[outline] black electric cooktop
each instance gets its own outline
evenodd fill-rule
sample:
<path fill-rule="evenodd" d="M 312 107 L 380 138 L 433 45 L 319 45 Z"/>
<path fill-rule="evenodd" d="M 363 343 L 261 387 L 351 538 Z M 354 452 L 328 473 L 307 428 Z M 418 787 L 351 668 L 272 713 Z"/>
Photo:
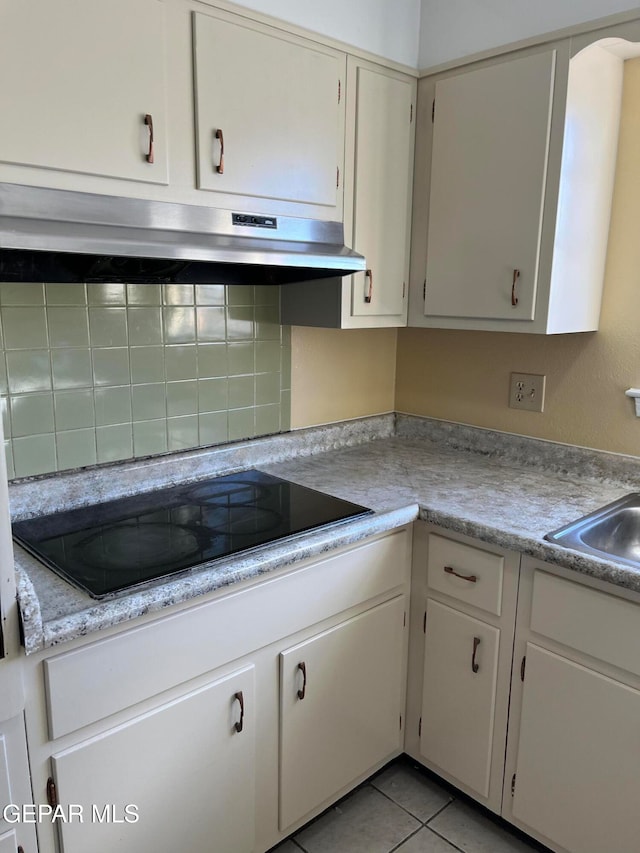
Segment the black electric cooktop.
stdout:
<path fill-rule="evenodd" d="M 100 599 L 192 567 L 321 527 L 371 513 L 369 509 L 255 470 L 169 488 L 24 521 L 13 524 L 13 538 L 48 567 L 95 598 Z"/>

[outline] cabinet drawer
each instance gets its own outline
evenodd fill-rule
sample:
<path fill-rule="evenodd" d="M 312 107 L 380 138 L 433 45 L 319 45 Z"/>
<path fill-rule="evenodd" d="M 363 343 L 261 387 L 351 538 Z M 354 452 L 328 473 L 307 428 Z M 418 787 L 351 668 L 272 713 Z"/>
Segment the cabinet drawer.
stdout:
<path fill-rule="evenodd" d="M 373 598 L 407 582 L 410 541 L 410 531 L 402 529 L 382 538 L 369 542 L 324 560 L 316 561 L 289 574 L 274 578 L 113 636 L 55 656 L 44 662 L 50 732 L 52 739 L 60 737 L 242 657 L 273 642 Z M 149 666 L 149 650 L 162 666 Z M 82 703 L 69 698 L 83 695 Z"/>
<path fill-rule="evenodd" d="M 535 571 L 534 578 L 531 623 L 532 631 L 636 675 L 640 675 L 640 607 L 632 602 L 565 580 L 541 571 Z"/>
<path fill-rule="evenodd" d="M 496 615 L 501 615 L 504 559 L 501 555 L 463 544 L 431 533 L 429 537 L 428 566 L 428 584 L 432 589 Z"/>

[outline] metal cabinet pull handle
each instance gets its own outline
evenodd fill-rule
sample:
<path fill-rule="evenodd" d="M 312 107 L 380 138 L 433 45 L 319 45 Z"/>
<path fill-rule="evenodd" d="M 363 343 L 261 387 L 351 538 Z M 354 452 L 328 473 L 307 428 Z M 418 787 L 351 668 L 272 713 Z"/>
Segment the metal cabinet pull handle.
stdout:
<path fill-rule="evenodd" d="M 367 269 L 365 272 L 365 278 L 368 279 L 368 286 L 365 292 L 364 299 L 365 303 L 371 303 L 372 299 L 373 287 L 373 275 L 371 269 Z"/>
<path fill-rule="evenodd" d="M 478 637 L 474 637 L 473 642 L 472 667 L 473 674 L 479 672 L 479 665 L 476 661 L 476 656 L 478 648 L 482 640 Z"/>
<path fill-rule="evenodd" d="M 299 700 L 303 700 L 305 698 L 306 692 L 307 679 L 306 666 L 305 662 L 299 662 L 297 668 L 297 670 L 301 671 L 303 676 L 303 681 L 302 688 L 297 690 L 297 696 Z"/>
<path fill-rule="evenodd" d="M 148 152 L 146 156 L 146 161 L 151 164 L 155 163 L 154 162 L 154 138 L 153 119 L 151 114 L 146 114 L 144 118 L 144 124 L 148 127 L 149 131 L 149 148 Z"/>
<path fill-rule="evenodd" d="M 46 788 L 47 803 L 54 809 L 58 804 L 58 800 L 56 783 L 52 777 L 49 777 L 47 781 Z"/>
<path fill-rule="evenodd" d="M 514 269 L 513 272 L 512 288 L 511 295 L 511 303 L 513 307 L 517 306 L 519 300 L 515 293 L 516 289 L 516 285 L 520 276 L 520 269 Z"/>
<path fill-rule="evenodd" d="M 243 691 L 235 692 L 234 699 L 238 701 L 240 705 L 240 720 L 235 723 L 235 730 L 238 734 L 243 731 L 244 719 L 244 712 L 245 714 L 244 704 Z"/>
<path fill-rule="evenodd" d="M 477 575 L 464 575 L 460 574 L 454 570 L 451 566 L 444 566 L 444 572 L 447 574 L 452 575 L 458 578 L 466 581 L 472 583 L 477 583 Z"/>
<path fill-rule="evenodd" d="M 217 173 L 222 174 L 224 173 L 224 138 L 222 129 L 218 128 L 215 134 L 215 138 L 220 141 L 220 155 L 219 162 L 216 168 Z"/>

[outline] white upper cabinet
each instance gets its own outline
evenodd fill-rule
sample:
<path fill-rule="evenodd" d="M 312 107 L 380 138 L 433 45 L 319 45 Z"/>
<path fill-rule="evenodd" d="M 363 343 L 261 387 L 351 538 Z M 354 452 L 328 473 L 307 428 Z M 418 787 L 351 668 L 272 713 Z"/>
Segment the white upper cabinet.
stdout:
<path fill-rule="evenodd" d="M 245 209 L 257 209 L 253 200 L 263 200 L 258 209 L 333 220 L 342 218 L 344 127 L 344 95 L 345 55 L 316 43 L 238 17 L 193 13 L 198 188 L 220 194 L 219 200 L 210 199 L 217 206 Z"/>
<path fill-rule="evenodd" d="M 375 318 L 380 320 L 380 325 L 406 325 L 411 192 L 413 159 L 415 80 L 354 60 L 355 68 L 350 68 L 349 85 L 354 87 L 355 107 L 355 125 L 348 137 L 348 144 L 353 146 L 353 175 L 351 184 L 352 212 L 352 242 L 355 249 L 364 255 L 367 261 L 367 272 L 354 274 L 350 281 L 350 313 L 355 325 L 362 325 L 358 320 L 365 319 L 365 325 Z"/>
<path fill-rule="evenodd" d="M 342 279 L 320 281 L 302 289 L 284 288 L 282 292 L 282 315 L 284 323 L 341 328 L 359 328 L 405 326 L 407 316 L 411 203 L 412 195 L 416 81 L 408 75 L 350 56 L 348 60 L 345 183 L 345 236 L 347 243 L 366 258 L 367 270 Z"/>
<path fill-rule="evenodd" d="M 420 165 L 416 167 L 413 275 L 409 325 L 449 328 L 498 330 L 547 334 L 596 330 L 598 324 L 615 169 L 624 60 L 596 44 L 572 55 L 568 40 L 547 48 L 530 50 L 421 81 Z"/>
<path fill-rule="evenodd" d="M 110 0 L 108 4 L 98 0 L 30 0 L 29 4 L 8 0 L 0 0 L 0 77 L 5 83 L 0 89 L 1 138 L 0 143 L 0 180 L 19 182 L 25 177 L 16 167 L 32 167 L 157 184 L 168 183 L 167 117 L 165 80 L 164 7 L 160 0 Z M 45 171 L 40 178 L 26 182 L 52 185 Z"/>
<path fill-rule="evenodd" d="M 555 63 L 555 50 L 447 78 L 436 83 L 435 114 L 429 220 L 425 311 L 428 315 L 510 319 L 533 319 L 546 174 Z M 512 303 L 511 290 L 516 269 L 520 271 L 515 290 L 516 305 Z"/>

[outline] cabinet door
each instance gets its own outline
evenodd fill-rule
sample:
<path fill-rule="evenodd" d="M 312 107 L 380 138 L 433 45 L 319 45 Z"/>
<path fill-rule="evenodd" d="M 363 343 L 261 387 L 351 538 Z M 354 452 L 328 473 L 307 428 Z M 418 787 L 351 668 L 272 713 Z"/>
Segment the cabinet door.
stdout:
<path fill-rule="evenodd" d="M 637 853 L 640 833 L 640 814 L 638 810 L 638 791 L 640 787 L 640 692 L 551 652 L 528 643 L 522 712 L 518 747 L 513 814 L 525 824 L 572 853 Z"/>
<path fill-rule="evenodd" d="M 280 658 L 281 690 L 280 827 L 283 831 L 362 775 L 399 751 L 401 744 L 403 630 L 405 599 L 399 596 L 281 653 Z"/>
<path fill-rule="evenodd" d="M 3 38 L 0 53 L 0 78 L 11 83 L 0 87 L 0 113 L 3 118 L 0 145 L 0 162 L 164 184 L 168 181 L 166 130 L 164 47 L 164 10 L 160 0 L 108 0 L 32 0 L 28 3 L 0 0 L 0 32 Z M 154 163 L 147 162 L 150 128 L 145 125 L 145 115 L 152 115 L 154 135 Z M 0 170 L 9 180 L 12 173 Z"/>
<path fill-rule="evenodd" d="M 404 325 L 406 321 L 406 285 L 408 278 L 408 244 L 413 156 L 413 107 L 415 81 L 369 66 L 358 65 L 355 75 L 350 75 L 349 83 L 355 86 L 356 108 L 354 167 L 353 239 L 354 248 L 366 257 L 368 271 L 352 275 L 351 298 L 351 314 L 355 317 L 390 317 L 390 325 Z"/>
<path fill-rule="evenodd" d="M 13 830 L 5 834 L 0 834 L 0 853 L 15 853 L 18 849 L 18 840 L 14 831 Z"/>
<path fill-rule="evenodd" d="M 555 66 L 555 51 L 547 51 L 469 71 L 436 82 L 424 314 L 431 316 L 468 318 L 533 319 L 537 282 Z"/>
<path fill-rule="evenodd" d="M 0 853 L 15 853 L 20 844 L 27 853 L 37 848 L 35 827 L 34 823 L 15 821 L 18 816 L 12 809 L 7 814 L 8 821 L 4 819 L 4 807 L 10 805 L 19 806 L 33 802 L 29 772 L 27 748 L 23 715 L 0 722 Z"/>
<path fill-rule="evenodd" d="M 258 28 L 249 21 L 238 23 L 194 12 L 194 55 L 196 88 L 198 188 L 230 194 L 230 203 L 246 210 L 251 198 L 264 198 L 307 205 L 309 214 L 335 220 L 340 196 L 338 169 L 342 164 L 344 113 L 340 88 L 345 59 L 342 55 L 309 41 L 304 41 L 272 28 Z"/>
<path fill-rule="evenodd" d="M 488 797 L 493 737 L 499 643 L 499 629 L 430 599 L 427 605 L 423 694 L 420 751 L 427 760 L 484 797 Z"/>
<path fill-rule="evenodd" d="M 255 755 L 254 669 L 251 665 L 92 739 L 53 755 L 52 762 L 60 803 L 83 805 L 83 821 L 59 824 L 64 853 L 137 853 L 141 851 L 214 850 L 218 853 L 252 853 L 254 846 L 254 795 Z M 127 822 L 126 806 L 136 806 L 137 822 Z"/>

